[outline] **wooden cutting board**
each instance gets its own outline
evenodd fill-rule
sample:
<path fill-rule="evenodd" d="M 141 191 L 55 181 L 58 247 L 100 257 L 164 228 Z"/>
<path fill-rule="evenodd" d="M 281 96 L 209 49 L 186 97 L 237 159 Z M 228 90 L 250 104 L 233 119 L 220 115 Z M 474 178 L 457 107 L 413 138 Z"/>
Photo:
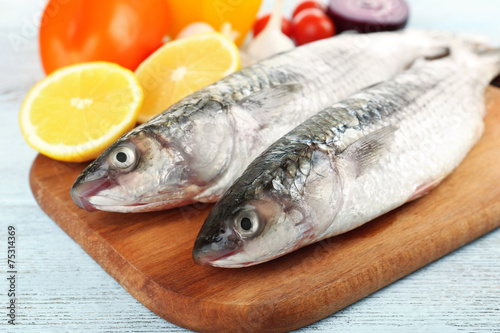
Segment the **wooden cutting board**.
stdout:
<path fill-rule="evenodd" d="M 44 211 L 117 281 L 133 296 L 152 311 L 170 322 L 196 331 L 217 332 L 279 332 L 299 328 L 324 318 L 500 226 L 500 89 L 491 87 L 486 91 L 489 111 L 486 120 L 486 130 L 481 140 L 464 161 L 443 183 L 428 195 L 387 214 L 349 233 L 328 239 L 267 263 L 247 268 L 227 269 L 197 266 L 192 262 L 191 253 L 196 235 L 212 205 L 199 204 L 163 212 L 134 214 L 98 212 L 90 213 L 78 208 L 70 199 L 70 187 L 85 165 L 61 163 L 40 155 L 35 159 L 30 176 L 31 186 L 36 199 Z"/>

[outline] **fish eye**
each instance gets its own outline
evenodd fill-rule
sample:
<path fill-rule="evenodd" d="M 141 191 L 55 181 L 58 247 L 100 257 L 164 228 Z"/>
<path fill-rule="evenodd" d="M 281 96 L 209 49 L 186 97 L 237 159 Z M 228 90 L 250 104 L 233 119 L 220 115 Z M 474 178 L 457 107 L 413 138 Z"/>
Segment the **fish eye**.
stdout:
<path fill-rule="evenodd" d="M 235 217 L 234 224 L 236 230 L 241 236 L 246 238 L 253 237 L 257 236 L 261 229 L 261 223 L 259 218 L 255 211 L 251 210 L 243 210 Z"/>
<path fill-rule="evenodd" d="M 115 167 L 119 169 L 124 170 L 132 169 L 137 163 L 138 159 L 138 155 L 136 150 L 134 146 L 130 145 L 121 145 L 114 149 L 110 155 L 109 160 L 111 164 Z"/>

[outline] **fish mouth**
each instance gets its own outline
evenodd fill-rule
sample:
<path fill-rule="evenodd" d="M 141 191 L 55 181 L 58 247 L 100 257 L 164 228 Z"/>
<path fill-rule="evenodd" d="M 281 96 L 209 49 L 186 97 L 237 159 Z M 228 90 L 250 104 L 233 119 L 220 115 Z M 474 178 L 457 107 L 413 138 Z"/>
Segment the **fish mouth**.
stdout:
<path fill-rule="evenodd" d="M 94 176 L 86 176 L 82 174 L 75 181 L 71 189 L 70 193 L 73 200 L 77 206 L 87 211 L 92 212 L 99 210 L 104 211 L 126 213 L 133 213 L 157 211 L 170 209 L 195 203 L 199 201 L 193 197 L 201 191 L 196 187 L 190 188 L 190 194 L 186 195 L 186 189 L 178 189 L 165 191 L 162 193 L 156 193 L 148 195 L 141 194 L 125 197 L 117 196 L 112 193 L 114 188 L 121 186 L 116 180 L 106 175 Z"/>
<path fill-rule="evenodd" d="M 233 255 L 239 251 L 236 249 L 229 249 L 231 248 L 220 250 L 212 250 L 211 247 L 211 243 L 199 248 L 195 247 L 192 255 L 195 263 L 202 266 L 217 266 L 213 265 L 218 261 L 226 258 Z"/>
<path fill-rule="evenodd" d="M 221 260 L 226 259 L 242 250 L 242 241 L 234 232 L 230 227 L 209 226 L 211 224 L 204 224 L 201 229 L 195 241 L 192 253 L 193 262 L 202 266 L 217 266 L 217 262 Z M 213 210 L 209 215 L 212 214 Z"/>
<path fill-rule="evenodd" d="M 98 210 L 105 211 L 123 213 L 137 213 L 158 211 L 171 209 L 195 203 L 196 200 L 184 199 L 154 202 L 128 202 L 99 195 L 91 196 L 87 200 L 94 210 Z"/>
<path fill-rule="evenodd" d="M 118 185 L 111 179 L 107 177 L 98 178 L 98 179 L 82 181 L 77 179 L 71 189 L 71 197 L 77 206 L 90 212 L 99 210 L 104 211 L 126 213 L 135 213 L 157 211 L 170 209 L 198 202 L 190 198 L 171 198 L 171 194 L 166 194 L 164 199 L 161 195 L 141 198 L 144 201 L 130 201 L 120 198 L 114 198 L 108 195 L 101 194 L 102 191 L 110 189 Z"/>
<path fill-rule="evenodd" d="M 73 185 L 70 193 L 73 200 L 77 206 L 90 212 L 96 211 L 97 210 L 94 204 L 89 199 L 96 197 L 101 191 L 109 188 L 113 185 L 111 181 L 108 177 L 104 177 L 88 181 L 80 181 L 77 179 Z"/>

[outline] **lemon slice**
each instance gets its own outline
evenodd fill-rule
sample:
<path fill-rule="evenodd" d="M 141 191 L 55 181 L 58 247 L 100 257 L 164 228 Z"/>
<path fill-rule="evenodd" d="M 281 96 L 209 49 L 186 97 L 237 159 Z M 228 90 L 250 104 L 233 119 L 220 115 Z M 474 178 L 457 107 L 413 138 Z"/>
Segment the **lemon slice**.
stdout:
<path fill-rule="evenodd" d="M 133 72 L 118 65 L 106 62 L 90 62 L 64 67 L 54 72 L 38 83 L 29 91 L 22 104 L 19 115 L 19 120 L 22 134 L 29 145 L 41 153 L 57 160 L 72 162 L 81 162 L 94 159 L 123 134 L 133 128 L 136 122 L 143 95 L 140 85 Z"/>
<path fill-rule="evenodd" d="M 204 87 L 221 79 L 225 76 L 232 73 L 240 68 L 240 60 L 237 46 L 225 36 L 216 32 L 209 32 L 169 42 L 150 55 L 136 70 L 136 74 L 144 90 L 144 101 L 139 114 L 138 121 L 145 122 L 188 95 Z"/>

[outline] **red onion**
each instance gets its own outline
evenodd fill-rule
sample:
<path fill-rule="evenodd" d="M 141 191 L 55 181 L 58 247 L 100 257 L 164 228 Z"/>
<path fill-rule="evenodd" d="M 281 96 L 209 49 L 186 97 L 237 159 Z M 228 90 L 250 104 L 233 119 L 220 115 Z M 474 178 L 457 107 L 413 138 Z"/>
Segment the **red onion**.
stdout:
<path fill-rule="evenodd" d="M 383 31 L 391 31 L 403 28 L 407 22 L 409 14 L 409 8 L 407 4 L 404 0 L 331 0 L 327 8 L 327 13 L 334 22 L 338 32 L 349 30 L 355 30 L 359 32 L 365 33 Z"/>

